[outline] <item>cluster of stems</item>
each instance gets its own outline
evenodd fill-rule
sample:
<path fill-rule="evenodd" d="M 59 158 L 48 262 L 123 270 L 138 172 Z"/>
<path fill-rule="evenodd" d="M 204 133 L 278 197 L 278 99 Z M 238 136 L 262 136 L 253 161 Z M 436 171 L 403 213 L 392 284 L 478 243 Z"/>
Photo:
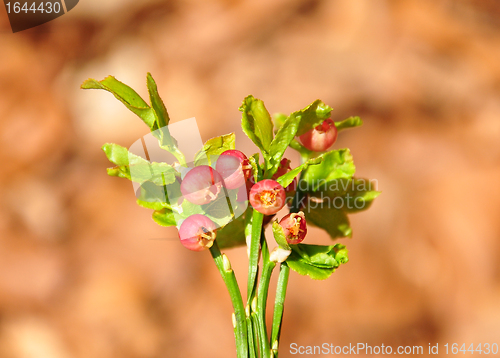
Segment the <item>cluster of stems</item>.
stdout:
<path fill-rule="evenodd" d="M 233 322 L 238 358 L 264 358 L 277 357 L 282 319 L 289 272 L 289 268 L 285 262 L 280 264 L 280 270 L 276 293 L 271 333 L 269 336 L 266 321 L 266 308 L 270 281 L 272 273 L 277 264 L 270 260 L 270 255 L 262 224 L 264 215 L 254 210 L 251 220 L 251 237 L 248 278 L 247 300 L 245 305 L 234 273 L 226 255 L 221 253 L 216 240 L 210 250 L 216 264 L 229 292 L 234 311 L 233 316 Z M 258 280 L 259 262 L 260 255 L 262 259 L 260 280 Z"/>
<path fill-rule="evenodd" d="M 269 358 L 278 357 L 278 352 L 286 292 L 290 269 L 286 262 L 278 263 L 271 261 L 263 224 L 264 215 L 253 208 L 252 214 L 247 223 L 248 233 L 251 237 L 249 251 L 249 261 L 247 295 L 247 299 L 245 304 L 229 260 L 226 255 L 221 253 L 216 239 L 210 251 L 229 292 L 234 311 L 233 316 L 233 322 L 237 354 L 237 358 Z M 276 266 L 279 266 L 279 274 L 276 291 L 272 324 L 270 332 L 267 327 L 266 320 L 266 309 L 271 276 Z M 299 208 L 295 206 L 302 194 L 298 189 L 290 207 L 290 212 L 298 212 Z M 260 270 L 260 278 L 257 277 Z"/>

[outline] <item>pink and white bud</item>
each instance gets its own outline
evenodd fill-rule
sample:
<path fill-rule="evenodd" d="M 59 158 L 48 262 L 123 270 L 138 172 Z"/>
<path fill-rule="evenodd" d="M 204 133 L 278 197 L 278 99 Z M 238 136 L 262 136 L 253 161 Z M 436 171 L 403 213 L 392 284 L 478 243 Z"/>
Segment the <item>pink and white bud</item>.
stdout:
<path fill-rule="evenodd" d="M 194 204 L 199 205 L 206 204 L 216 199 L 217 196 L 221 190 L 223 181 L 219 173 L 209 166 L 204 165 L 193 168 L 186 174 L 181 183 L 181 191 L 185 199 Z"/>
<path fill-rule="evenodd" d="M 277 171 L 276 172 L 272 177 L 272 179 L 276 180 L 277 179 L 288 172 L 292 169 L 290 164 L 291 162 L 288 158 L 283 158 L 280 163 L 280 165 Z M 285 188 L 285 192 L 289 193 L 288 192 L 296 190 L 297 184 L 297 177 L 295 177 L 291 183 Z"/>
<path fill-rule="evenodd" d="M 236 189 L 244 186 L 246 181 L 252 175 L 252 168 L 247 157 L 241 151 L 235 150 L 227 150 L 220 155 L 216 163 L 216 169 L 220 174 L 224 180 L 225 186 L 229 189 Z"/>
<path fill-rule="evenodd" d="M 325 151 L 333 145 L 337 139 L 338 131 L 335 125 L 334 121 L 329 118 L 321 124 L 317 126 L 313 129 L 298 137 L 303 146 L 309 150 L 317 152 L 321 152 Z"/>
<path fill-rule="evenodd" d="M 253 208 L 264 215 L 272 215 L 279 211 L 285 204 L 286 196 L 284 188 L 277 182 L 271 179 L 265 179 L 253 185 L 250 191 L 250 202 Z"/>
<path fill-rule="evenodd" d="M 289 244 L 297 244 L 303 241 L 307 233 L 307 228 L 305 216 L 303 212 L 299 211 L 298 213 L 291 213 L 282 218 L 279 223 L 282 228 L 283 228 L 286 239 Z"/>
<path fill-rule="evenodd" d="M 193 251 L 201 251 L 211 247 L 216 237 L 216 232 L 217 226 L 213 221 L 204 215 L 200 214 L 193 214 L 183 221 L 179 229 L 179 237 L 182 245 Z"/>

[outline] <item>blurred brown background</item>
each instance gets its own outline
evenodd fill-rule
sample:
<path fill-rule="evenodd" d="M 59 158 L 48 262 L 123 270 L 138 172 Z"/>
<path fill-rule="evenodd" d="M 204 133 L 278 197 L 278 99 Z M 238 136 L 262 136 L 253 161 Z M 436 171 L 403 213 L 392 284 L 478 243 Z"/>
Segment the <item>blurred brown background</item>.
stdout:
<path fill-rule="evenodd" d="M 351 147 L 360 177 L 376 178 L 383 193 L 369 211 L 351 217 L 355 238 L 340 240 L 349 246 L 351 261 L 325 282 L 316 282 L 292 273 L 286 304 L 281 357 L 290 357 L 289 344 L 308 345 L 323 344 L 420 345 L 454 343 L 500 343 L 500 15 L 500 3 L 494 0 L 403 0 L 181 1 L 83 0 L 69 14 L 39 27 L 12 35 L 4 8 L 0 6 L 0 285 L 0 358 L 234 357 L 230 301 L 208 252 L 194 253 L 184 249 L 175 239 L 176 231 L 159 227 L 150 219 L 150 211 L 136 206 L 130 182 L 106 176 L 107 161 L 99 146 L 108 141 L 128 146 L 147 132 L 147 128 L 107 92 L 78 90 L 79 85 L 89 77 L 100 79 L 111 73 L 146 96 L 145 73 L 151 71 L 174 121 L 196 116 L 203 140 L 235 130 L 239 149 L 254 152 L 239 128 L 241 100 L 250 93 L 264 100 L 270 112 L 289 112 L 302 108 L 319 97 L 334 108 L 334 121 L 358 114 L 366 121 L 362 128 L 343 133 L 335 147 Z M 242 287 L 246 281 L 246 251 L 242 248 L 228 251 Z M 311 230 L 310 242 L 329 243 L 329 239 L 318 230 Z"/>

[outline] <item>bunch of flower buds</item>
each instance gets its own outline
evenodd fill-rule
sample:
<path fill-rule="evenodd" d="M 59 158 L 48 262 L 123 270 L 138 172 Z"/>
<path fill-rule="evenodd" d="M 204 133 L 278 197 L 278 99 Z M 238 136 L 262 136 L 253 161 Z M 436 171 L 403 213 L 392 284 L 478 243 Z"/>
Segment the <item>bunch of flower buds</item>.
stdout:
<path fill-rule="evenodd" d="M 248 199 L 248 193 L 249 183 L 252 177 L 252 168 L 249 163 L 248 159 L 242 152 L 235 150 L 228 150 L 221 154 L 218 158 L 214 169 L 207 165 L 200 165 L 189 170 L 183 177 L 180 187 L 184 199 L 196 205 L 202 205 L 207 204 L 215 200 L 223 188 L 232 189 L 238 189 L 237 197 L 239 201 L 244 201 Z M 204 215 L 200 214 L 196 214 L 189 217 L 183 221 L 179 229 L 179 236 L 182 244 L 187 248 L 194 251 L 201 251 L 211 247 L 216 235 L 217 226 L 211 219 Z"/>
<path fill-rule="evenodd" d="M 272 216 L 282 209 L 286 201 L 286 192 L 295 191 L 297 184 L 297 177 L 285 188 L 275 180 L 291 170 L 290 160 L 283 158 L 278 169 L 271 179 L 267 179 L 254 183 L 255 179 L 252 174 L 252 168 L 245 154 L 237 150 L 229 150 L 222 153 L 217 160 L 215 169 L 206 165 L 202 165 L 189 170 L 183 179 L 180 188 L 185 199 L 196 205 L 204 205 L 216 199 L 223 186 L 229 189 L 238 189 L 237 200 L 242 201 L 249 200 L 253 208 L 266 216 Z M 189 217 L 183 221 L 179 229 L 179 235 L 182 244 L 190 250 L 199 251 L 209 248 L 215 239 L 217 225 L 205 215 L 197 214 Z M 337 129 L 332 119 L 328 119 L 298 138 L 304 147 L 312 151 L 325 151 L 333 145 L 337 138 Z M 284 231 L 288 244 L 297 244 L 303 241 L 307 232 L 307 227 L 304 212 L 286 214 L 279 222 Z"/>

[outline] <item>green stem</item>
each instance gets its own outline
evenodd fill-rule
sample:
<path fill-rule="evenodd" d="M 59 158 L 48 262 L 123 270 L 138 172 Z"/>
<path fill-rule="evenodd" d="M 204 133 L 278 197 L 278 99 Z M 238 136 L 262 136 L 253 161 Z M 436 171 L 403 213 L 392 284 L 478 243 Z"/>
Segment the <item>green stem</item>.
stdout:
<path fill-rule="evenodd" d="M 183 166 L 187 166 L 186 160 L 184 155 L 176 146 L 175 149 L 174 149 L 170 152 L 175 156 L 179 163 L 180 164 Z"/>
<path fill-rule="evenodd" d="M 262 332 L 262 323 L 258 316 L 257 312 L 252 312 L 251 316 L 254 323 L 254 328 L 255 326 L 256 332 L 257 342 L 259 346 L 259 358 L 269 357 L 267 355 L 266 357 L 266 352 L 269 352 L 269 345 L 263 342 L 266 338 L 265 336 L 263 339 Z"/>
<path fill-rule="evenodd" d="M 259 340 L 259 336 L 258 323 L 255 313 L 252 312 L 251 316 L 250 317 L 252 324 L 253 332 L 253 336 L 254 342 L 255 348 L 254 346 L 255 351 L 259 354 L 259 357 L 261 357 L 261 349 Z"/>
<path fill-rule="evenodd" d="M 236 344 L 238 358 L 247 358 L 248 354 L 247 327 L 245 310 L 240 290 L 235 276 L 228 259 L 225 255 L 221 254 L 217 241 L 214 241 L 210 251 L 217 267 L 229 292 L 229 293 L 234 310 L 234 329 Z"/>
<path fill-rule="evenodd" d="M 276 263 L 271 261 L 270 262 L 268 258 L 263 264 L 264 265 L 262 274 L 259 285 L 257 299 L 257 308 L 256 312 L 259 325 L 259 334 L 261 349 L 261 357 L 265 358 L 269 358 L 271 354 L 268 338 L 266 324 L 266 310 L 269 287 L 271 276 Z M 265 239 L 262 246 L 262 250 L 267 250 L 267 245 Z"/>
<path fill-rule="evenodd" d="M 247 292 L 247 304 L 251 304 L 251 302 L 255 294 L 256 285 L 257 281 L 257 274 L 259 257 L 260 251 L 259 242 L 261 237 L 263 218 L 263 214 L 258 212 L 254 209 L 252 214 L 251 231 L 250 256 L 249 257 L 248 281 Z"/>
<path fill-rule="evenodd" d="M 255 340 L 256 335 L 254 334 L 256 333 L 254 329 L 252 321 L 253 321 L 252 317 L 251 316 L 246 318 L 247 328 L 248 338 L 248 342 L 250 358 L 257 358 L 257 346 Z"/>
<path fill-rule="evenodd" d="M 180 165 L 187 166 L 186 160 L 184 154 L 179 150 L 177 142 L 174 137 L 172 137 L 168 127 L 167 123 L 162 121 L 158 130 L 152 132 L 153 136 L 159 140 L 160 147 L 171 153 L 176 158 Z"/>
<path fill-rule="evenodd" d="M 280 272 L 278 280 L 277 288 L 274 311 L 272 328 L 271 339 L 270 343 L 275 357 L 278 357 L 279 341 L 280 336 L 282 320 L 284 308 L 284 304 L 286 293 L 289 275 L 290 270 L 285 261 L 280 267 Z"/>

